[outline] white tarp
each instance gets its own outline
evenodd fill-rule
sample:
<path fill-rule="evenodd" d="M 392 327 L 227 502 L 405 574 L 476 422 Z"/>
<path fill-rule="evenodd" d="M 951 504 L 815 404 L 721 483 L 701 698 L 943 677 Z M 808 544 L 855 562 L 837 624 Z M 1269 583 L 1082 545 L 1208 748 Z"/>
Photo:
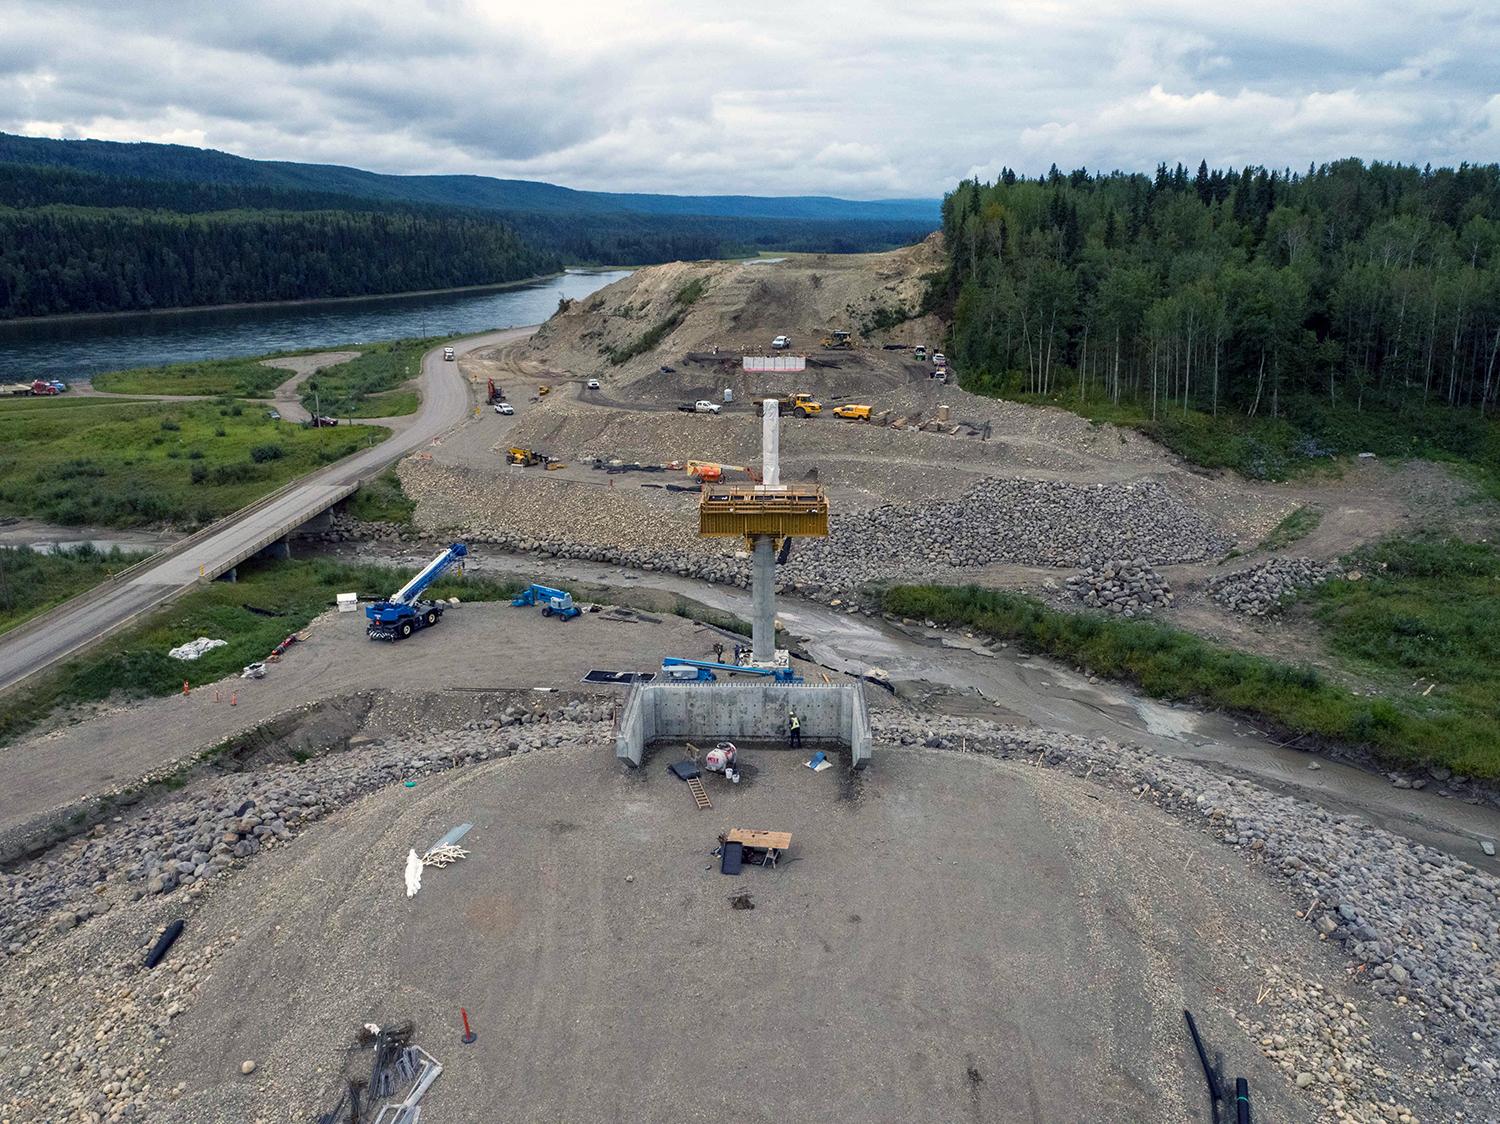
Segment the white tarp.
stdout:
<path fill-rule="evenodd" d="M 423 864 L 413 848 L 411 849 L 407 858 L 404 872 L 407 898 L 414 896 L 420 891 Z"/>
<path fill-rule="evenodd" d="M 779 355 L 777 356 L 744 356 L 742 363 L 744 371 L 765 372 L 798 372 L 806 370 L 806 356 Z"/>
<path fill-rule="evenodd" d="M 201 637 L 168 651 L 169 656 L 176 659 L 188 661 L 199 659 L 206 652 L 221 646 L 226 646 L 227 642 L 223 640 Z"/>

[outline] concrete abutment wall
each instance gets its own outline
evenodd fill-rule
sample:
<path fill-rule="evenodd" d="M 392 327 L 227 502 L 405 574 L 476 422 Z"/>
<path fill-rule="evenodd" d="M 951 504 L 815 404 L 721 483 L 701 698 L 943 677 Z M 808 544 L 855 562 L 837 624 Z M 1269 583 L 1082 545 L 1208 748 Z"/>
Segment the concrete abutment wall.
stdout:
<path fill-rule="evenodd" d="M 621 718 L 616 748 L 617 758 L 638 768 L 647 747 L 659 740 L 694 740 L 710 743 L 720 740 L 749 739 L 783 741 L 787 738 L 789 714 L 794 710 L 800 718 L 802 739 L 808 746 L 835 745 L 849 748 L 852 769 L 863 769 L 872 757 L 868 713 L 861 689 L 854 685 L 739 683 L 638 683 L 629 694 Z"/>

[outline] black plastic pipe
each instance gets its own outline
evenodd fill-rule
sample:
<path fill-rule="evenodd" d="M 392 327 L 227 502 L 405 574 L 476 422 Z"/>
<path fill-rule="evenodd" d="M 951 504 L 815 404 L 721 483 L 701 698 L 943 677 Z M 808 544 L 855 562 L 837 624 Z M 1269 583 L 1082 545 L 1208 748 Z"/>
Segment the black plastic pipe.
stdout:
<path fill-rule="evenodd" d="M 184 927 L 184 920 L 178 919 L 168 925 L 146 957 L 145 966 L 148 969 L 154 968 L 165 956 L 182 932 Z"/>
<path fill-rule="evenodd" d="M 1248 1093 L 1248 1082 L 1246 1078 L 1240 1077 L 1236 1079 L 1236 1088 L 1237 1124 L 1251 1124 L 1250 1105 Z"/>
<path fill-rule="evenodd" d="M 1224 1099 L 1223 1091 L 1216 1071 L 1209 1061 L 1196 1024 L 1190 1011 L 1184 1010 L 1184 1015 L 1202 1067 L 1210 1094 L 1214 1119 L 1218 1120 L 1218 1106 Z"/>

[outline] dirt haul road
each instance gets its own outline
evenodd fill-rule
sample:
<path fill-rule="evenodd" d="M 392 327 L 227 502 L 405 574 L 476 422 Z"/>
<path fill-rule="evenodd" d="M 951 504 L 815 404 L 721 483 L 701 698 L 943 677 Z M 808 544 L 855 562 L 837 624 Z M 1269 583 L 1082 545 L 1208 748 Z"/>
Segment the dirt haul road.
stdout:
<path fill-rule="evenodd" d="M 292 526 L 326 508 L 332 498 L 395 460 L 424 446 L 464 419 L 471 409 L 470 386 L 460 378 L 456 363 L 446 363 L 439 347 L 424 356 L 422 367 L 422 408 L 410 425 L 384 442 L 307 477 L 271 503 L 224 519 L 205 537 L 170 550 L 119 584 L 109 585 L 7 635 L 0 643 L 0 690 L 8 689 L 198 582 L 201 572 L 216 573 L 280 528 Z M 527 328 L 486 334 L 458 343 L 455 349 L 466 350 L 524 337 L 535 329 Z"/>

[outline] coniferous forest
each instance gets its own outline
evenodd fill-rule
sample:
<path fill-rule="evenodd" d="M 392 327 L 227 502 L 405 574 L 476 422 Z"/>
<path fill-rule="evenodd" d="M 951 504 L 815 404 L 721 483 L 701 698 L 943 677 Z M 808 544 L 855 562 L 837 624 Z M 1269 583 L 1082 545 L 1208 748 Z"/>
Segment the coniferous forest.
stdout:
<path fill-rule="evenodd" d="M 172 213 L 163 211 L 49 207 L 0 212 L 0 317 L 143 310 L 200 305 L 336 297 L 498 283 L 561 269 L 560 256 L 528 246 L 507 226 L 493 220 L 455 216 L 341 211 Z"/>
<path fill-rule="evenodd" d="M 146 310 L 212 304 L 341 297 L 501 283 L 557 271 L 567 264 L 638 265 L 776 251 L 851 252 L 888 248 L 920 239 L 935 225 L 900 209 L 825 201 L 849 209 L 856 218 L 823 218 L 811 199 L 812 214 L 669 213 L 641 210 L 600 210 L 615 198 L 565 191 L 549 185 L 459 177 L 425 188 L 461 200 L 474 185 L 508 190 L 525 209 L 513 210 L 350 192 L 371 182 L 389 193 L 410 186 L 401 178 L 309 165 L 268 165 L 195 149 L 82 144 L 0 136 L 0 157 L 88 157 L 97 168 L 0 161 L 0 318 Z M 329 184 L 330 190 L 254 180 L 276 171 L 299 184 Z M 698 201 L 731 210 L 757 201 L 726 197 Z M 113 167 L 148 173 L 124 175 L 98 170 Z"/>
<path fill-rule="evenodd" d="M 1086 403 L 1133 404 L 1153 420 L 1191 411 L 1268 419 L 1325 407 L 1366 412 L 1436 406 L 1471 415 L 1497 410 L 1500 392 L 1500 166 L 1433 169 L 1350 160 L 1296 172 L 1159 166 L 1155 175 L 1058 171 L 1030 180 L 1006 170 L 995 183 L 965 181 L 945 199 L 943 214 L 951 265 L 931 296 L 953 316 L 951 352 L 967 387 Z"/>

